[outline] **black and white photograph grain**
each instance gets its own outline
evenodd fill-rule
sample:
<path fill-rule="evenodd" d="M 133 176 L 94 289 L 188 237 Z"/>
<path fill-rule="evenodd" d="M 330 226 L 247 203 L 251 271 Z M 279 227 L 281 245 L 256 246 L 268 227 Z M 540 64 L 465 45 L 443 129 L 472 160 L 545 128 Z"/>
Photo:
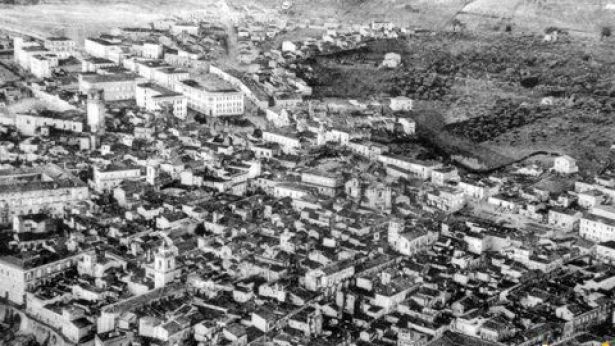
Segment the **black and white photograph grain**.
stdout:
<path fill-rule="evenodd" d="M 615 33 L 615 0 L 0 0 L 0 346 L 615 346 Z"/>

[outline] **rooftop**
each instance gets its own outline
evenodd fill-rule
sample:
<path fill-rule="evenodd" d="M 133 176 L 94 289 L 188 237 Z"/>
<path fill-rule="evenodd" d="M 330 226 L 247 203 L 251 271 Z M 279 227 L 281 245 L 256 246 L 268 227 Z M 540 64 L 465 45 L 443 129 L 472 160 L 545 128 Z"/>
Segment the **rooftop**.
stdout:
<path fill-rule="evenodd" d="M 238 92 L 238 90 L 229 83 L 212 74 L 207 74 L 195 79 L 191 79 L 182 81 L 182 83 L 190 87 L 206 91 L 213 92 Z"/>

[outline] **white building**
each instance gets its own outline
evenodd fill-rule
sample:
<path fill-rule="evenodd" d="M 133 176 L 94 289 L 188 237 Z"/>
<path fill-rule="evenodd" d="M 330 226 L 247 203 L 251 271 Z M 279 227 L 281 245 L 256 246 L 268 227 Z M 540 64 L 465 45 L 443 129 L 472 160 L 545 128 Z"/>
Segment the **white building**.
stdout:
<path fill-rule="evenodd" d="M 222 85 L 223 80 L 215 81 L 212 77 L 206 81 L 184 80 L 179 83 L 177 91 L 181 92 L 188 98 L 188 107 L 204 114 L 215 117 L 221 116 L 240 115 L 244 113 L 244 97 L 243 93 L 231 87 Z"/>
<path fill-rule="evenodd" d="M 79 91 L 86 94 L 92 90 L 103 90 L 105 101 L 111 101 L 130 100 L 135 98 L 137 84 L 143 82 L 142 78 L 134 74 L 128 73 L 124 73 L 120 74 L 101 75 L 97 74 L 79 74 Z"/>
<path fill-rule="evenodd" d="M 163 45 L 159 43 L 151 42 L 144 42 L 142 47 L 141 48 L 141 52 L 143 57 L 150 59 L 158 59 L 162 58 L 164 54 Z"/>
<path fill-rule="evenodd" d="M 580 236 L 589 240 L 597 242 L 605 242 L 615 240 L 615 219 L 592 214 L 588 214 L 580 219 L 579 230 Z"/>
<path fill-rule="evenodd" d="M 397 96 L 399 97 L 394 97 L 390 99 L 390 108 L 394 111 L 409 111 L 413 109 L 413 100 L 405 96 Z"/>
<path fill-rule="evenodd" d="M 395 53 L 386 53 L 384 59 L 382 63 L 382 66 L 388 68 L 397 68 L 401 63 L 401 57 L 399 54 Z"/>
<path fill-rule="evenodd" d="M 173 67 L 164 67 L 156 69 L 152 72 L 152 81 L 168 89 L 175 91 L 181 91 L 179 84 L 181 81 L 190 79 L 190 75 L 188 71 L 180 69 Z"/>
<path fill-rule="evenodd" d="M 347 143 L 347 147 L 353 152 L 371 159 L 375 159 L 388 151 L 388 147 L 384 145 L 369 141 L 365 140 L 361 140 L 355 139 L 356 140 L 351 140 Z"/>
<path fill-rule="evenodd" d="M 596 251 L 595 256 L 597 260 L 603 262 L 611 264 L 615 264 L 615 241 L 606 241 L 608 242 L 603 242 L 596 245 Z"/>
<path fill-rule="evenodd" d="M 548 223 L 558 227 L 565 231 L 572 231 L 579 221 L 582 216 L 582 212 L 576 212 L 572 210 L 564 209 L 551 209 L 548 213 Z"/>
<path fill-rule="evenodd" d="M 340 145 L 344 146 L 348 144 L 350 140 L 350 135 L 351 135 L 349 131 L 342 129 L 337 129 L 333 128 L 325 132 L 325 140 L 329 142 L 334 142 L 339 144 Z"/>
<path fill-rule="evenodd" d="M 301 199 L 306 197 L 312 195 L 313 191 L 307 186 L 301 184 L 291 183 L 282 183 L 275 186 L 273 190 L 274 197 L 279 198 L 284 198 L 289 197 L 293 199 Z"/>
<path fill-rule="evenodd" d="M 93 179 L 91 182 L 92 188 L 96 191 L 100 192 L 112 190 L 126 180 L 136 180 L 141 178 L 141 170 L 137 167 L 127 167 L 109 166 L 103 169 L 94 166 L 93 175 Z"/>
<path fill-rule="evenodd" d="M 98 73 L 100 70 L 110 68 L 116 66 L 116 65 L 113 61 L 103 58 L 92 57 L 94 58 L 82 59 L 82 66 L 81 73 Z"/>
<path fill-rule="evenodd" d="M 44 47 L 52 53 L 56 55 L 61 59 L 65 59 L 71 56 L 74 56 L 76 52 L 76 42 L 66 37 L 50 37 L 44 40 Z"/>
<path fill-rule="evenodd" d="M 0 124 L 5 125 L 15 126 L 20 133 L 26 136 L 36 136 L 43 128 L 54 128 L 59 130 L 79 133 L 83 131 L 83 117 L 80 113 L 72 112 L 66 112 L 62 113 L 49 111 L 38 114 L 20 114 L 1 116 L 0 119 Z"/>
<path fill-rule="evenodd" d="M 461 181 L 458 183 L 458 187 L 467 197 L 475 199 L 485 199 L 495 195 L 499 192 L 499 186 L 495 183 L 488 180 L 484 180 L 474 181 L 467 180 L 465 181 Z"/>
<path fill-rule="evenodd" d="M 187 98 L 183 95 L 152 83 L 143 83 L 136 86 L 136 102 L 138 106 L 144 108 L 149 111 L 159 111 L 169 107 L 175 117 L 181 119 L 185 119 L 187 115 Z"/>
<path fill-rule="evenodd" d="M 553 171 L 564 174 L 572 174 L 577 173 L 579 169 L 576 163 L 575 159 L 567 155 L 563 155 L 556 158 L 555 157 Z"/>
<path fill-rule="evenodd" d="M 432 171 L 437 168 L 443 167 L 441 163 L 433 161 L 422 161 L 402 156 L 384 155 L 380 155 L 377 160 L 381 162 L 387 167 L 387 174 L 394 176 L 402 176 L 407 178 L 412 177 L 417 177 L 425 180 L 431 178 Z"/>
<path fill-rule="evenodd" d="M 178 35 L 184 33 L 196 36 L 199 34 L 200 29 L 200 25 L 196 23 L 175 23 L 171 26 L 170 30 L 173 35 Z"/>
<path fill-rule="evenodd" d="M 7 299 L 11 302 L 20 305 L 25 303 L 25 299 L 26 291 L 37 287 L 48 279 L 59 275 L 75 267 L 83 254 L 75 254 L 53 261 L 44 261 L 34 264 L 33 262 L 24 260 L 13 256 L 5 256 L 0 259 L 0 296 Z"/>
<path fill-rule="evenodd" d="M 95 57 L 113 60 L 112 57 L 113 55 L 118 53 L 122 49 L 118 43 L 108 41 L 104 39 L 98 38 L 86 38 L 84 42 L 84 46 L 86 53 Z"/>
<path fill-rule="evenodd" d="M 263 131 L 263 140 L 267 142 L 276 143 L 280 145 L 282 151 L 286 153 L 294 153 L 301 148 L 301 143 L 299 139 L 292 133 L 285 133 L 269 131 Z"/>
<path fill-rule="evenodd" d="M 33 56 L 29 59 L 30 64 L 29 68 L 30 72 L 38 78 L 51 78 L 55 68 L 59 66 L 59 61 L 57 56 L 53 54 L 48 54 L 42 55 L 38 54 Z"/>
<path fill-rule="evenodd" d="M 332 197 L 343 187 L 343 182 L 340 176 L 336 174 L 322 171 L 316 169 L 312 169 L 301 173 L 301 182 L 317 189 L 319 193 Z"/>
<path fill-rule="evenodd" d="M 49 164 L 44 166 L 0 171 L 0 222 L 5 223 L 9 222 L 14 215 L 38 213 L 47 209 L 55 214 L 63 214 L 66 207 L 89 198 L 89 192 L 86 185 L 80 180 L 68 172 L 53 164 Z"/>
<path fill-rule="evenodd" d="M 51 77 L 53 72 L 59 63 L 59 56 L 48 49 L 43 47 L 36 41 L 24 41 L 24 39 L 20 37 L 16 37 L 13 42 L 14 44 L 14 54 L 15 62 L 22 68 L 30 72 L 38 78 L 47 78 Z"/>

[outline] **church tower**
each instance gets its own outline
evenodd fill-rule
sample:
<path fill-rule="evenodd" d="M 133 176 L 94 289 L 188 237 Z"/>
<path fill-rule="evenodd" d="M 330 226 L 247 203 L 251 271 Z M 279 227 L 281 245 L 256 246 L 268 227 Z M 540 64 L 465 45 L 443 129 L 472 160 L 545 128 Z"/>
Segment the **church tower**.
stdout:
<path fill-rule="evenodd" d="M 92 90 L 88 93 L 87 102 L 87 124 L 90 128 L 90 132 L 95 133 L 100 133 L 104 132 L 105 128 L 105 113 L 104 92 L 101 90 Z"/>
<path fill-rule="evenodd" d="M 156 181 L 159 175 L 159 171 L 158 167 L 152 165 L 148 165 L 146 168 L 146 182 L 151 185 L 154 186 L 156 185 Z"/>
<path fill-rule="evenodd" d="M 158 249 L 154 257 L 154 282 L 155 288 L 159 288 L 164 287 L 168 284 L 174 281 L 177 272 L 176 268 L 175 255 L 171 245 L 167 244 L 167 241 L 163 241 L 163 243 Z"/>

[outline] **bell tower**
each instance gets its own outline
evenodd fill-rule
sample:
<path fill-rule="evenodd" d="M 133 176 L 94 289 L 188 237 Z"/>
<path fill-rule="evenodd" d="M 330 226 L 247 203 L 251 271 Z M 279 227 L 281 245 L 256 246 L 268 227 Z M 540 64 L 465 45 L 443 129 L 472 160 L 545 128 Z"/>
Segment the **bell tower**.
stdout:
<path fill-rule="evenodd" d="M 105 128 L 105 111 L 104 94 L 103 90 L 92 90 L 88 92 L 87 101 L 87 124 L 90 128 L 90 132 L 95 133 L 100 133 L 104 132 Z"/>
<path fill-rule="evenodd" d="M 171 245 L 167 244 L 166 239 L 159 248 L 154 256 L 154 282 L 155 288 L 159 288 L 164 287 L 175 279 L 176 273 L 176 263 L 175 254 L 173 250 Z"/>

